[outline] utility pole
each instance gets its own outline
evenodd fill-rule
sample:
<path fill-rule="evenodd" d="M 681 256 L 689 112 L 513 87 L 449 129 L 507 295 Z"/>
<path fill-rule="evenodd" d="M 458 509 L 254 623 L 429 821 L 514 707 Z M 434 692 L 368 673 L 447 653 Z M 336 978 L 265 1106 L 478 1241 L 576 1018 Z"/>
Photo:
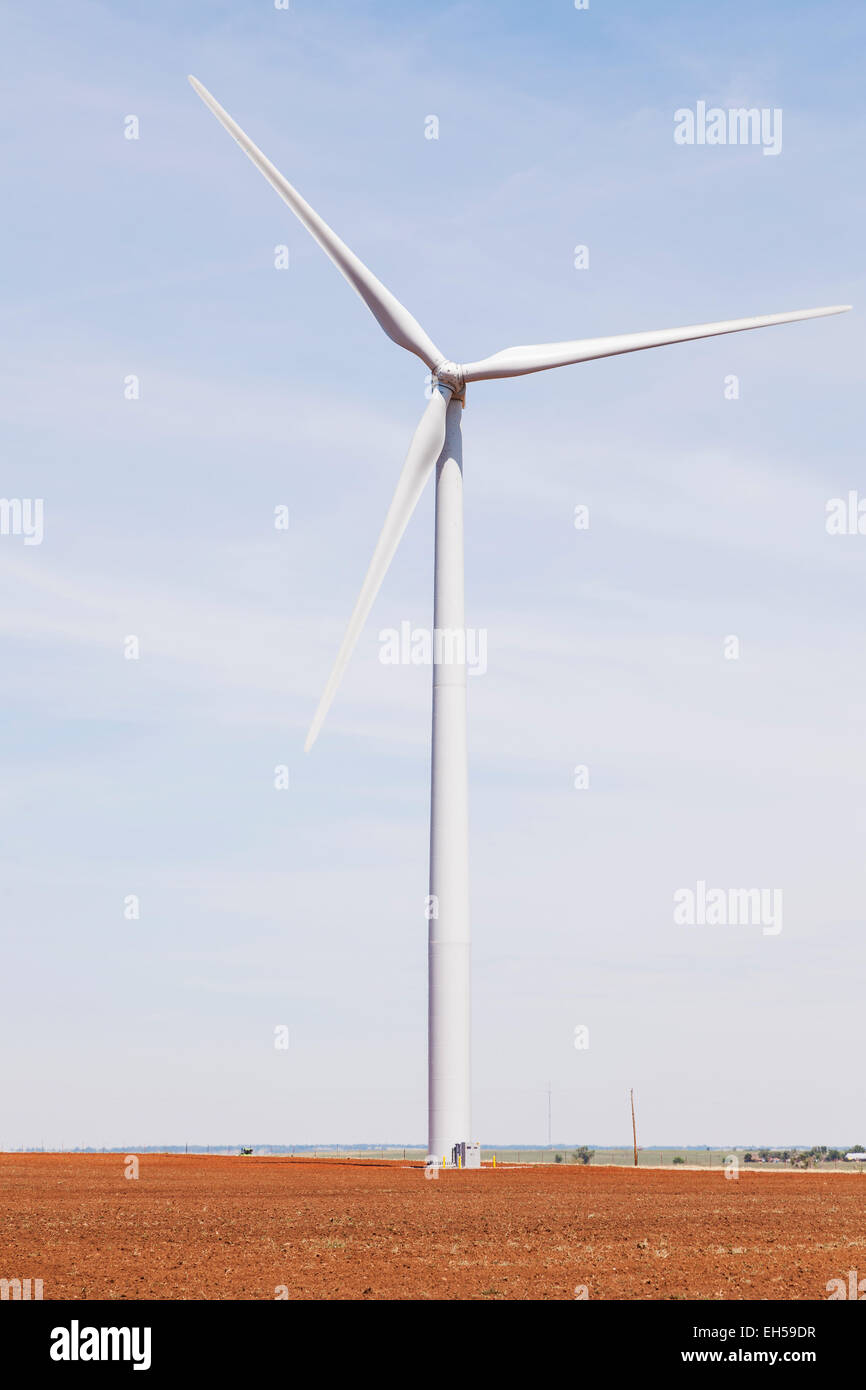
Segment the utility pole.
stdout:
<path fill-rule="evenodd" d="M 634 1151 L 634 1166 L 638 1167 L 638 1152 L 636 1134 L 636 1129 L 634 1103 L 634 1096 L 633 1089 L 630 1090 L 631 1110 L 633 1131 Z"/>
<path fill-rule="evenodd" d="M 552 1143 L 552 1084 L 549 1080 L 547 1092 L 548 1096 L 548 1147 L 551 1147 Z"/>

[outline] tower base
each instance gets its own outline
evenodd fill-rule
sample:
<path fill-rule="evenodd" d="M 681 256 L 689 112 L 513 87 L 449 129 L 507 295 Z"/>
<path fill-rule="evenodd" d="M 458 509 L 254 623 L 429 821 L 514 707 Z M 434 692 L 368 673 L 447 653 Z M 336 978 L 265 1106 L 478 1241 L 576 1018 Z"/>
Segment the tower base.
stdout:
<path fill-rule="evenodd" d="M 481 1169 L 481 1143 L 477 1141 L 459 1141 L 453 1145 L 451 1153 L 446 1155 L 428 1154 L 426 1160 L 427 1166 L 455 1169 Z"/>

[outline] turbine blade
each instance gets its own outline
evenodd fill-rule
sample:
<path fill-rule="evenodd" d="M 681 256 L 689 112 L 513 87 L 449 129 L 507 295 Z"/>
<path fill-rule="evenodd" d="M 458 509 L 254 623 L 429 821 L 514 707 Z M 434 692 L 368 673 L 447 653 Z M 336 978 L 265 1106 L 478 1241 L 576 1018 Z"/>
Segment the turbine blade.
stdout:
<path fill-rule="evenodd" d="M 466 382 L 515 376 L 614 355 L 706 337 L 725 334 L 846 312 L 851 306 L 841 305 L 655 331 L 540 345 L 513 347 L 461 368 Z"/>
<path fill-rule="evenodd" d="M 313 719 L 305 744 L 305 752 L 309 751 L 318 735 L 346 667 L 383 581 L 388 568 L 426 483 L 436 464 L 445 442 L 447 405 L 451 393 L 437 388 L 433 393 L 414 435 L 360 594 L 350 619 L 339 651 Z"/>
<path fill-rule="evenodd" d="M 306 202 L 195 77 L 190 76 L 189 80 L 194 90 L 241 147 L 255 165 L 276 190 L 366 304 L 384 331 L 394 342 L 417 355 L 431 370 L 445 358 L 408 310 L 398 301 Z"/>

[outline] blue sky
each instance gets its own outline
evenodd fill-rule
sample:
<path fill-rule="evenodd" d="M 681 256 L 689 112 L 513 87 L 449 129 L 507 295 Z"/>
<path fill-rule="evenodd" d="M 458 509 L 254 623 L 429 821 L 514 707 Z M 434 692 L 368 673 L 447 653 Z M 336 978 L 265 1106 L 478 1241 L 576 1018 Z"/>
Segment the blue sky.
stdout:
<path fill-rule="evenodd" d="M 424 400 L 424 368 L 392 343 L 186 84 L 193 71 L 452 357 L 465 362 L 507 346 L 852 302 L 848 315 L 472 387 L 464 416 L 468 624 L 488 631 L 489 671 L 470 683 L 476 1133 L 485 1141 L 543 1142 L 551 1081 L 554 1141 L 627 1142 L 634 1085 L 646 1143 L 863 1142 L 862 1049 L 864 746 L 862 587 L 866 537 L 826 534 L 826 500 L 866 486 L 862 457 L 863 12 L 852 4 L 658 3 L 396 5 L 293 2 L 288 13 L 260 3 L 2 5 L 4 215 L 3 496 L 45 499 L 44 543 L 2 535 L 2 1015 L 16 1065 L 4 1070 L 1 1143 L 423 1141 L 426 1123 L 426 892 L 429 671 L 379 663 L 379 630 L 431 622 L 432 488 L 419 506 L 313 755 L 301 747 Z M 675 927 L 672 893 L 695 883 L 784 888 L 784 929 Z M 673 112 L 697 104 L 782 108 L 783 150 L 676 146 Z M 273 790 L 274 765 L 289 765 L 290 790 Z M 126 635 L 140 637 L 141 660 L 123 660 Z M 590 766 L 590 789 L 573 789 L 575 764 Z M 577 503 L 590 506 L 589 531 L 572 526 Z M 722 657 L 727 635 L 741 638 L 739 662 Z M 126 895 L 140 896 L 140 920 L 123 918 Z M 575 1025 L 590 1028 L 590 1050 L 574 1050 Z M 590 247 L 590 269 L 574 270 L 575 245 Z M 128 374 L 140 377 L 140 400 L 123 399 Z M 274 269 L 275 245 L 289 246 L 290 269 Z M 273 1049 L 275 1026 L 289 1027 L 289 1050 Z M 291 512 L 287 533 L 272 526 L 278 504 Z"/>

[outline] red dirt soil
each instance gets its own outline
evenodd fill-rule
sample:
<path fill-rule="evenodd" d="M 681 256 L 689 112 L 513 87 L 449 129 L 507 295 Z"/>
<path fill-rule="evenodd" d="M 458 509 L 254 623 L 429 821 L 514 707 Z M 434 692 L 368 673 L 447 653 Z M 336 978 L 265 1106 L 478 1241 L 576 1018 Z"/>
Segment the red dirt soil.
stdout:
<path fill-rule="evenodd" d="M 262 1157 L 142 1155 L 137 1178 L 126 1178 L 124 1155 L 0 1154 L 0 1278 L 43 1279 L 45 1299 L 439 1299 L 574 1299 L 581 1285 L 590 1299 L 827 1299 L 827 1280 L 866 1273 L 866 1182 L 857 1174 L 741 1174 L 737 1181 L 712 1173 L 564 1165 L 441 1173 L 435 1181 L 411 1165 Z"/>

